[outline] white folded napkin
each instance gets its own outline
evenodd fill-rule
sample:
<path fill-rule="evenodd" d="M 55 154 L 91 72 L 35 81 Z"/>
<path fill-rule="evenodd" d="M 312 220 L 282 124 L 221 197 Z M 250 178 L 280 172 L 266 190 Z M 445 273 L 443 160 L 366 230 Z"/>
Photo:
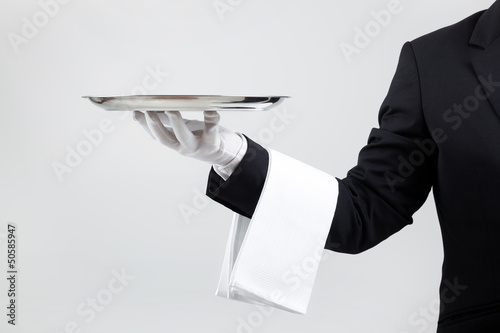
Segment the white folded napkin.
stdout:
<path fill-rule="evenodd" d="M 251 220 L 234 212 L 229 238 L 227 244 L 222 270 L 216 295 L 227 298 L 255 304 L 268 305 L 288 311 L 301 314 L 306 313 L 312 290 L 326 240 L 333 218 L 336 206 L 338 193 L 338 182 L 334 177 L 295 159 L 268 148 L 269 156 L 269 167 L 263 190 Z"/>

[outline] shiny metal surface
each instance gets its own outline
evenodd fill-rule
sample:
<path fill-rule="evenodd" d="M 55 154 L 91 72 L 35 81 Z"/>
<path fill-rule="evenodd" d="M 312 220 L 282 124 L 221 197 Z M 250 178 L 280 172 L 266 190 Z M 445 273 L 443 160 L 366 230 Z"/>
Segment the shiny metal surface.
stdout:
<path fill-rule="evenodd" d="M 225 111 L 265 111 L 281 103 L 287 96 L 233 96 L 211 95 L 133 95 L 129 96 L 81 96 L 87 98 L 96 105 L 108 111 L 202 111 L 206 110 Z"/>

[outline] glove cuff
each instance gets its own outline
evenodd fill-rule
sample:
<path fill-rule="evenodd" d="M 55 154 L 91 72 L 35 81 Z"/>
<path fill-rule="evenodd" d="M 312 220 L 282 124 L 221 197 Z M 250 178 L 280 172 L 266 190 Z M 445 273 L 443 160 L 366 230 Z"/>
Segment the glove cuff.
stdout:
<path fill-rule="evenodd" d="M 241 138 L 241 142 L 240 147 L 238 151 L 234 157 L 227 163 L 223 165 L 215 164 L 213 165 L 215 172 L 225 180 L 227 180 L 242 160 L 247 150 L 248 144 L 245 137 L 241 133 L 237 132 L 235 133 Z M 225 152 L 228 152 L 228 149 L 224 149 Z"/>

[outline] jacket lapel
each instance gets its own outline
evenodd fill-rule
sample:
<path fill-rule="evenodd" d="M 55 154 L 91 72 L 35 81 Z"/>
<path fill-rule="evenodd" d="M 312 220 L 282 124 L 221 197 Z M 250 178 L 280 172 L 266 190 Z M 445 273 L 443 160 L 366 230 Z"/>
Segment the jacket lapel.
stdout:
<path fill-rule="evenodd" d="M 497 0 L 492 6 L 481 15 L 470 38 L 469 44 L 481 47 L 483 50 L 478 55 L 471 59 L 473 68 L 487 96 L 489 101 L 500 118 L 500 0 Z"/>

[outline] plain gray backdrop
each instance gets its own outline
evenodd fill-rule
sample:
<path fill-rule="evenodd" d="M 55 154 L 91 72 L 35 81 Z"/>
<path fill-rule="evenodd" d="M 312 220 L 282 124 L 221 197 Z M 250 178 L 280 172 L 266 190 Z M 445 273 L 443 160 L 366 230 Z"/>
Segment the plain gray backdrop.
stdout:
<path fill-rule="evenodd" d="M 321 1 L 191 0 L 11 1 L 2 0 L 0 15 L 0 106 L 1 110 L 0 141 L 2 161 L 0 165 L 0 276 L 6 276 L 6 223 L 17 223 L 19 241 L 18 326 L 6 325 L 7 286 L 3 277 L 0 284 L 0 332 L 244 332 L 360 332 L 434 332 L 443 245 L 432 195 L 414 217 L 414 223 L 367 252 L 356 256 L 325 252 L 307 314 L 303 316 L 214 297 L 233 212 L 203 196 L 210 165 L 181 156 L 156 143 L 126 115 L 106 112 L 90 104 L 82 95 L 149 94 L 199 94 L 288 95 L 293 97 L 270 112 L 221 112 L 221 125 L 243 133 L 260 143 L 341 178 L 353 167 L 372 127 L 377 127 L 378 109 L 388 89 L 404 42 L 458 21 L 491 5 L 492 0 L 471 1 L 443 0 L 399 0 L 398 11 L 379 23 L 374 19 L 394 4 L 394 0 Z M 342 53 L 341 45 L 354 44 L 359 30 L 370 29 L 371 39 L 349 59 Z M 189 112 L 184 117 L 200 119 L 201 114 Z"/>

